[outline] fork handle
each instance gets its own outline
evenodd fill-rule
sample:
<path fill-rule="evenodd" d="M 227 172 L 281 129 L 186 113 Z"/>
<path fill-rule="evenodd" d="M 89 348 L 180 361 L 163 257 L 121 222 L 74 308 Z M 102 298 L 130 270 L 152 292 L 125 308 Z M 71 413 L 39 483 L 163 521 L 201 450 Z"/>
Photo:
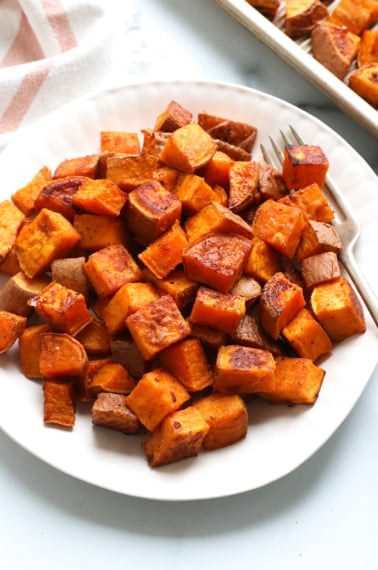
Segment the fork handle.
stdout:
<path fill-rule="evenodd" d="M 340 253 L 340 257 L 343 264 L 360 295 L 364 302 L 376 326 L 378 327 L 378 299 L 364 277 L 355 260 L 352 250 L 346 249 Z"/>

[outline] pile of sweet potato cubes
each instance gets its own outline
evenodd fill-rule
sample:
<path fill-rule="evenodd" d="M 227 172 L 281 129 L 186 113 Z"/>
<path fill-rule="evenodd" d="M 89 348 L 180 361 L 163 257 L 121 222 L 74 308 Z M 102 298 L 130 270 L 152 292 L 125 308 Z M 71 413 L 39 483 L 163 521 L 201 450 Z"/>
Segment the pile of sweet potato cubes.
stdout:
<path fill-rule="evenodd" d="M 337 255 L 342 244 L 332 225 L 334 214 L 322 190 L 329 162 L 319 146 L 287 146 L 281 173 L 265 163 L 252 160 L 251 153 L 256 137 L 256 127 L 204 113 L 194 118 L 189 110 L 172 100 L 156 119 L 155 125 L 140 132 L 101 131 L 99 153 L 62 160 L 53 173 L 44 165 L 28 184 L 0 204 L 0 270 L 9 275 L 0 297 L 0 352 L 4 353 L 18 340 L 21 371 L 26 377 L 42 379 L 45 423 L 71 427 L 75 422 L 75 403 L 90 402 L 92 423 L 129 434 L 144 433 L 143 449 L 151 466 L 158 466 L 235 443 L 246 436 L 248 429 L 247 398 L 262 398 L 270 405 L 314 404 L 326 374 L 318 362 L 328 356 L 336 342 L 366 330 L 362 307 L 348 280 L 341 275 Z"/>

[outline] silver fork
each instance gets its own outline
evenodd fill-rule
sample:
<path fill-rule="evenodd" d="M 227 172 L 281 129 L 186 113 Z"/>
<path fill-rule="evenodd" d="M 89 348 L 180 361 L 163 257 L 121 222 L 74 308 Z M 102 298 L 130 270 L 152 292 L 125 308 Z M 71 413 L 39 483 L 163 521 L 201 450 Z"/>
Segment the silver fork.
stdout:
<path fill-rule="evenodd" d="M 378 299 L 367 282 L 356 262 L 353 251 L 353 249 L 360 235 L 360 225 L 349 206 L 345 200 L 340 190 L 328 174 L 326 180 L 326 188 L 328 196 L 337 213 L 339 219 L 332 222 L 342 242 L 342 248 L 339 257 L 370 313 L 376 326 L 378 326 Z M 265 161 L 272 166 L 277 167 L 281 166 L 283 161 L 283 153 L 282 148 L 273 137 L 269 137 L 276 159 L 273 158 L 264 145 L 260 145 L 261 151 Z M 292 140 L 281 129 L 280 132 L 284 146 L 288 144 L 306 144 L 304 140 L 290 124 L 289 126 L 291 132 Z"/>

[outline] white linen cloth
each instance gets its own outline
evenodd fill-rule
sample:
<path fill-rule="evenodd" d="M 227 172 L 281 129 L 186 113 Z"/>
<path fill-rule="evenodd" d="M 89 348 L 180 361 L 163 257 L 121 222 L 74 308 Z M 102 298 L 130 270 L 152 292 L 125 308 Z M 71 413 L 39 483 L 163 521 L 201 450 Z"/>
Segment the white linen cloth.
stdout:
<path fill-rule="evenodd" d="M 0 151 L 9 140 L 13 133 L 27 126 L 47 113 L 80 96 L 125 82 L 131 77 L 138 61 L 139 39 L 135 37 L 138 30 L 136 4 L 133 0 L 0 0 Z"/>

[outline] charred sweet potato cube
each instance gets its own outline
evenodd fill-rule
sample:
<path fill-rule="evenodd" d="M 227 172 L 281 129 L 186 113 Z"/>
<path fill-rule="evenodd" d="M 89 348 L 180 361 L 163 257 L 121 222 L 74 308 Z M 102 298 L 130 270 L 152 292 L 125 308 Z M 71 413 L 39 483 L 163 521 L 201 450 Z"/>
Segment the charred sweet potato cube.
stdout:
<path fill-rule="evenodd" d="M 298 285 L 288 280 L 282 272 L 278 272 L 269 280 L 265 284 L 263 288 L 259 306 L 259 315 L 261 323 L 266 333 L 272 338 L 276 340 L 282 330 L 305 305 L 305 301 L 302 288 Z"/>
<path fill-rule="evenodd" d="M 182 204 L 183 210 L 186 215 L 192 215 L 198 212 L 206 205 L 213 201 L 217 201 L 217 193 L 207 184 L 203 178 L 195 174 L 182 174 L 179 178 L 174 192 L 175 194 Z"/>
<path fill-rule="evenodd" d="M 286 0 L 285 25 L 285 31 L 287 35 L 293 38 L 297 38 L 303 36 L 308 36 L 313 28 L 320 22 L 324 20 L 328 17 L 328 11 L 325 5 L 319 0 Z"/>
<path fill-rule="evenodd" d="M 285 257 L 289 258 L 293 257 L 298 246 L 305 223 L 303 215 L 300 209 L 295 207 L 280 203 L 270 199 L 261 204 L 258 208 L 253 220 L 252 229 L 254 236 L 259 238 L 265 241 Z"/>
<path fill-rule="evenodd" d="M 268 199 L 278 200 L 279 199 L 288 193 L 286 186 L 281 173 L 275 168 L 261 161 L 259 169 L 259 191 L 262 202 Z"/>
<path fill-rule="evenodd" d="M 362 67 L 353 71 L 349 78 L 348 83 L 349 87 L 355 91 L 358 95 L 370 103 L 373 107 L 378 107 L 378 87 L 377 83 L 378 69 L 378 62 L 375 62 L 366 64 Z"/>
<path fill-rule="evenodd" d="M 253 125 L 220 117 L 203 112 L 198 114 L 198 124 L 215 139 L 218 139 L 227 143 L 233 146 L 239 147 L 250 153 L 253 147 L 257 134 L 257 129 Z"/>
<path fill-rule="evenodd" d="M 311 37 L 311 44 L 313 55 L 316 59 L 337 77 L 343 80 L 347 74 L 349 69 L 357 54 L 360 42 L 360 38 L 351 32 L 344 26 L 333 24 L 327 20 L 318 25 L 312 30 Z"/>
<path fill-rule="evenodd" d="M 282 334 L 300 357 L 309 358 L 315 362 L 319 357 L 324 355 L 331 351 L 333 347 L 333 343 L 326 332 L 320 324 L 313 316 L 309 310 L 303 307 L 282 330 Z"/>
<path fill-rule="evenodd" d="M 120 131 L 100 131 L 100 148 L 102 153 L 108 152 L 111 153 L 134 154 L 139 154 L 141 149 L 138 133 L 134 132 Z"/>
<path fill-rule="evenodd" d="M 88 325 L 76 335 L 77 340 L 82 344 L 88 355 L 92 356 L 95 355 L 102 355 L 110 353 L 110 346 L 111 337 L 105 324 L 100 318 L 92 318 Z"/>
<path fill-rule="evenodd" d="M 79 176 L 85 176 L 91 178 L 96 178 L 99 166 L 100 154 L 92 154 L 84 156 L 66 159 L 59 163 L 54 172 L 53 177 L 54 179 Z"/>
<path fill-rule="evenodd" d="M 357 57 L 358 67 L 362 67 L 367 64 L 374 63 L 378 63 L 378 29 L 373 30 L 365 30 L 362 34 L 360 43 L 358 49 Z"/>
<path fill-rule="evenodd" d="M 82 294 L 87 299 L 89 292 L 89 284 L 83 269 L 83 265 L 85 262 L 85 258 L 83 255 L 78 257 L 68 257 L 66 258 L 53 260 L 51 264 L 51 279 L 70 289 L 72 289 Z"/>
<path fill-rule="evenodd" d="M 94 376 L 98 371 L 104 364 L 112 362 L 112 357 L 107 357 L 105 358 L 93 359 L 88 361 L 82 372 L 76 378 L 77 390 L 77 394 L 80 401 L 85 402 L 91 402 L 96 398 L 96 394 L 91 390 L 92 381 Z"/>
<path fill-rule="evenodd" d="M 228 190 L 229 184 L 230 169 L 234 162 L 234 160 L 225 153 L 221 151 L 217 150 L 212 157 L 208 162 L 204 168 L 202 174 L 206 182 L 212 187 L 218 185 Z"/>
<path fill-rule="evenodd" d="M 303 188 L 289 194 L 279 200 L 279 202 L 290 206 L 298 207 L 302 211 L 303 215 L 306 220 L 315 220 L 319 222 L 331 222 L 334 217 L 334 213 L 331 207 L 317 182 Z"/>
<path fill-rule="evenodd" d="M 4 353 L 10 349 L 19 337 L 25 328 L 26 324 L 26 317 L 13 313 L 4 310 L 0 310 L 0 354 Z"/>
<path fill-rule="evenodd" d="M 206 423 L 209 425 L 209 430 L 203 441 L 203 448 L 207 450 L 217 449 L 231 445 L 241 440 L 247 435 L 248 429 L 248 414 L 245 402 L 238 394 L 213 393 L 196 401 L 193 405 L 198 409 Z"/>
<path fill-rule="evenodd" d="M 180 264 L 182 263 L 182 256 L 183 252 L 188 245 L 187 236 L 177 220 L 170 228 L 151 243 L 138 255 L 139 260 L 158 278 L 164 278 Z"/>
<path fill-rule="evenodd" d="M 132 377 L 138 379 L 146 372 L 150 369 L 150 363 L 144 360 L 134 340 L 129 336 L 120 336 L 113 336 L 111 340 L 111 352 L 113 361 L 122 364 Z"/>
<path fill-rule="evenodd" d="M 239 234 L 248 238 L 252 238 L 252 231 L 251 226 L 238 215 L 232 212 L 226 207 L 216 202 L 213 202 L 205 206 L 196 214 L 188 218 L 185 223 L 185 229 L 188 237 L 188 241 L 192 242 L 209 233 L 232 233 Z"/>
<path fill-rule="evenodd" d="M 106 158 L 105 173 L 105 177 L 127 192 L 131 191 L 135 188 L 153 178 L 153 174 L 158 165 L 158 159 L 152 155 L 143 152 L 137 155 L 130 154 L 122 155 L 110 155 Z"/>
<path fill-rule="evenodd" d="M 251 250 L 251 241 L 243 236 L 235 234 L 211 233 L 200 238 L 196 241 L 190 244 L 182 253 L 182 259 L 186 273 L 190 279 L 210 286 L 221 292 L 225 293 L 229 292 L 241 275 L 245 266 Z"/>
<path fill-rule="evenodd" d="M 258 317 L 247 312 L 241 319 L 236 329 L 231 336 L 233 344 L 247 346 L 264 350 L 267 350 L 273 354 L 282 354 L 282 350 L 279 345 L 268 336 L 265 333 L 260 324 Z"/>
<path fill-rule="evenodd" d="M 121 244 L 127 244 L 128 240 L 128 234 L 125 220 L 107 216 L 101 216 L 93 214 L 79 214 L 75 216 L 73 224 L 78 233 L 80 238 L 79 245 L 83 250 L 98 250 L 112 245 Z"/>
<path fill-rule="evenodd" d="M 375 0 L 341 0 L 337 6 L 332 11 L 328 19 L 328 21 L 334 24 L 347 27 L 349 31 L 359 36 L 377 20 L 377 8 Z"/>
<path fill-rule="evenodd" d="M 17 236 L 26 216 L 18 208 L 8 200 L 0 201 L 0 262 L 2 262 L 15 244 Z"/>
<path fill-rule="evenodd" d="M 245 298 L 226 293 L 222 293 L 206 287 L 201 286 L 198 290 L 189 318 L 192 323 L 214 328 L 223 332 L 228 333 L 234 332 L 240 320 L 244 315 L 246 311 Z"/>
<path fill-rule="evenodd" d="M 316 402 L 325 374 L 324 370 L 314 364 L 311 359 L 300 357 L 296 358 L 284 356 L 278 356 L 275 360 L 274 386 L 272 390 L 260 393 L 261 396 L 273 404 L 282 404 L 291 405 L 306 404 L 310 405 Z"/>
<path fill-rule="evenodd" d="M 60 214 L 47 209 L 42 209 L 30 223 L 22 227 L 17 237 L 15 244 L 17 256 L 22 270 L 29 278 L 32 278 L 48 269 L 52 261 L 57 258 L 66 257 L 67 255 L 80 240 L 80 235 L 68 220 L 67 220 Z"/>
<path fill-rule="evenodd" d="M 271 389 L 274 379 L 275 362 L 273 356 L 269 351 L 238 345 L 226 345 L 219 349 L 216 361 L 214 373 L 214 392 L 249 394 Z"/>
<path fill-rule="evenodd" d="M 128 202 L 125 209 L 127 222 L 129 230 L 135 234 L 140 242 L 144 244 L 151 242 L 168 229 L 177 220 L 181 218 L 182 207 L 181 203 L 177 197 L 163 187 L 160 183 L 155 180 L 151 180 L 141 185 L 130 193 Z"/>
<path fill-rule="evenodd" d="M 157 368 L 144 374 L 130 393 L 126 398 L 126 404 L 137 416 L 139 420 L 147 429 L 151 431 L 155 430 L 166 416 L 170 413 L 177 410 L 186 402 L 190 399 L 190 395 L 184 387 L 169 371 L 163 368 Z"/>
<path fill-rule="evenodd" d="M 50 424 L 55 424 L 67 427 L 73 427 L 75 423 L 75 415 L 74 392 L 73 380 L 60 378 L 61 379 L 45 379 L 43 383 L 44 405 L 44 422 Z"/>
<path fill-rule="evenodd" d="M 126 320 L 128 316 L 151 302 L 158 299 L 160 295 L 156 290 L 152 284 L 143 282 L 136 282 L 134 283 L 127 283 L 118 289 L 105 308 L 102 315 L 108 330 L 111 334 L 116 334 L 126 329 Z"/>
<path fill-rule="evenodd" d="M 141 308 L 129 316 L 126 321 L 127 326 L 143 358 L 149 360 L 166 347 L 185 338 L 190 332 L 190 327 L 183 317 L 173 299 L 170 295 L 165 295 Z"/>
<path fill-rule="evenodd" d="M 98 394 L 96 399 L 92 406 L 91 412 L 93 424 L 120 431 L 127 434 L 134 434 L 138 432 L 140 424 L 135 414 L 127 407 L 124 394 L 110 393 L 103 392 Z"/>
<path fill-rule="evenodd" d="M 58 378 L 64 376 L 79 376 L 83 374 L 88 363 L 88 357 L 82 344 L 76 338 L 66 333 L 46 332 L 40 334 L 40 344 L 41 348 L 39 364 L 40 371 L 43 377 L 52 378 Z"/>
<path fill-rule="evenodd" d="M 25 216 L 30 216 L 35 213 L 35 201 L 43 187 L 53 178 L 50 170 L 46 165 L 40 169 L 26 185 L 18 189 L 16 192 L 12 194 L 12 199 L 14 203 Z"/>
<path fill-rule="evenodd" d="M 365 333 L 366 327 L 362 305 L 356 293 L 346 278 L 341 277 L 330 282 L 323 283 L 314 287 L 311 297 L 311 307 L 316 317 L 333 341 L 340 341 L 353 335 Z"/>
<path fill-rule="evenodd" d="M 306 224 L 302 233 L 301 239 L 297 250 L 295 256 L 298 261 L 301 261 L 306 258 L 314 255 L 329 251 L 337 253 L 341 250 L 342 243 L 335 229 L 331 224 L 309 220 Z"/>
<path fill-rule="evenodd" d="M 328 159 L 321 148 L 315 145 L 286 145 L 284 152 L 284 159 L 282 167 L 282 174 L 286 185 L 289 190 L 296 189 L 300 189 L 315 183 L 322 188 L 324 184 L 329 165 Z"/>
<path fill-rule="evenodd" d="M 73 205 L 82 211 L 95 214 L 115 217 L 119 216 L 127 200 L 127 194 L 121 190 L 118 186 L 109 180 L 103 179 L 85 179 L 73 196 Z"/>
<path fill-rule="evenodd" d="M 165 278 L 157 278 L 150 270 L 146 269 L 144 272 L 148 281 L 152 282 L 154 285 L 162 295 L 169 294 L 174 300 L 180 309 L 187 306 L 191 302 L 193 301 L 199 286 L 198 282 L 189 279 L 186 273 L 183 269 L 178 268 L 169 273 Z"/>
<path fill-rule="evenodd" d="M 186 458 L 196 456 L 200 450 L 204 439 L 209 429 L 209 427 L 198 410 L 191 405 L 183 410 L 179 410 L 168 415 L 163 421 L 160 427 L 149 436 L 149 437 L 142 445 L 146 455 L 148 462 L 151 467 L 156 467 L 164 465 Z"/>
<path fill-rule="evenodd" d="M 189 392 L 194 392 L 202 390 L 212 384 L 213 379 L 206 353 L 199 339 L 193 338 L 187 338 L 168 347 L 159 353 L 159 358 L 161 365 L 169 370 Z"/>
<path fill-rule="evenodd" d="M 162 113 L 158 115 L 155 122 L 154 129 L 156 131 L 172 132 L 177 129 L 193 121 L 193 117 L 191 112 L 172 99 Z"/>
<path fill-rule="evenodd" d="M 244 161 L 235 161 L 230 169 L 229 176 L 229 199 L 228 206 L 230 210 L 236 213 L 239 213 L 243 211 L 253 204 L 259 202 L 260 197 L 258 189 L 259 187 L 259 163 L 254 161 L 242 162 Z"/>
<path fill-rule="evenodd" d="M 254 302 L 260 297 L 261 291 L 261 287 L 259 283 L 254 278 L 243 275 L 235 284 L 231 290 L 231 294 L 240 296 L 244 298 L 246 304 L 246 308 L 249 309 Z"/>
<path fill-rule="evenodd" d="M 37 379 L 42 377 L 39 367 L 40 349 L 41 351 L 40 342 L 40 336 L 42 333 L 50 331 L 48 324 L 42 324 L 40 325 L 35 325 L 27 327 L 23 330 L 18 340 L 18 344 L 21 369 L 23 374 L 28 378 Z"/>
<path fill-rule="evenodd" d="M 40 211 L 45 208 L 61 214 L 66 218 L 71 221 L 73 220 L 76 213 L 76 210 L 73 202 L 74 196 L 83 183 L 86 179 L 85 177 L 77 176 L 75 177 L 68 177 L 57 180 L 54 179 L 43 186 L 34 203 L 35 209 L 36 211 Z"/>
<path fill-rule="evenodd" d="M 168 139 L 159 155 L 159 159 L 165 164 L 176 168 L 181 171 L 191 173 L 206 165 L 216 151 L 217 147 L 216 143 L 208 133 L 197 123 L 190 123 L 175 130 Z"/>
<path fill-rule="evenodd" d="M 83 266 L 83 270 L 99 296 L 105 296 L 113 294 L 123 285 L 130 282 L 138 282 L 142 277 L 142 271 L 126 248 L 121 244 L 117 244 L 106 247 L 91 254 L 86 262 Z"/>
<path fill-rule="evenodd" d="M 93 393 L 104 392 L 109 392 L 123 394 L 129 394 L 136 384 L 136 381 L 132 378 L 128 372 L 121 364 L 112 362 L 105 362 L 94 374 L 90 385 L 90 389 Z"/>
<path fill-rule="evenodd" d="M 334 252 L 330 251 L 304 258 L 301 264 L 301 270 L 305 286 L 310 292 L 313 288 L 313 287 L 321 283 L 335 279 L 340 277 L 341 275 L 337 254 Z"/>
<path fill-rule="evenodd" d="M 42 290 L 50 281 L 49 277 L 46 275 L 37 276 L 31 279 L 26 276 L 23 272 L 18 272 L 7 280 L 0 294 L 0 310 L 4 310 L 15 313 L 22 316 L 29 316 L 32 311 L 32 307 L 28 303 L 34 296 L 39 294 Z"/>
<path fill-rule="evenodd" d="M 252 240 L 252 246 L 251 251 L 244 269 L 244 273 L 248 276 L 254 277 L 259 283 L 264 283 L 281 269 L 280 259 L 277 251 L 265 241 L 255 236 Z"/>
<path fill-rule="evenodd" d="M 65 332 L 70 335 L 74 336 L 89 324 L 93 317 L 92 313 L 88 310 L 85 299 L 83 295 L 60 284 L 53 281 L 41 290 L 41 292 L 28 302 L 35 310 L 40 317 L 56 332 Z"/>

